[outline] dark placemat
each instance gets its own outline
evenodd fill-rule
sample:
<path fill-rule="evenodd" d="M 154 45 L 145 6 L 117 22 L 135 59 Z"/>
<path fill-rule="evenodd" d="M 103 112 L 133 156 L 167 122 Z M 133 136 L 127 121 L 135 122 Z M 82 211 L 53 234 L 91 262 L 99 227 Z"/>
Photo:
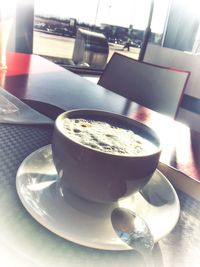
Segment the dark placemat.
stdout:
<path fill-rule="evenodd" d="M 16 172 L 22 161 L 31 153 L 41 147 L 50 143 L 52 135 L 52 126 L 30 126 L 18 125 L 0 124 L 0 182 L 7 182 L 12 183 L 15 187 L 15 178 Z"/>

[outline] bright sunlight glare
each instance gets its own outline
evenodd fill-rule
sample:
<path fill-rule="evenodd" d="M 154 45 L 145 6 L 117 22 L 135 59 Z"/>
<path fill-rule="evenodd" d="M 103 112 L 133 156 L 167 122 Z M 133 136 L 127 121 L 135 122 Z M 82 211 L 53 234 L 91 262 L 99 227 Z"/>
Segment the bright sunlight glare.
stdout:
<path fill-rule="evenodd" d="M 38 15 L 49 16 L 53 16 L 59 18 L 75 18 L 82 22 L 99 25 L 104 23 L 105 24 L 115 25 L 124 27 L 128 27 L 131 23 L 135 29 L 144 30 L 146 27 L 148 20 L 151 0 L 123 0 L 123 2 L 114 0 L 60 0 L 54 1 L 42 0 L 35 0 L 35 14 Z M 162 32 L 164 25 L 169 3 L 170 0 L 155 0 L 154 9 L 155 14 L 154 18 L 152 22 L 152 26 L 156 32 Z"/>

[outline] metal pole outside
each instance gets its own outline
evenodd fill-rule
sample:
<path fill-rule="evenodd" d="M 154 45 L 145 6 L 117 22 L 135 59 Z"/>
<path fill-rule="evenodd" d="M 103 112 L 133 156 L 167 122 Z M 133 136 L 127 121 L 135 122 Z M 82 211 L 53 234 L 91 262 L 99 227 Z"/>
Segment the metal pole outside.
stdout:
<path fill-rule="evenodd" d="M 151 24 L 153 12 L 154 6 L 154 0 L 151 0 L 150 11 L 148 20 L 148 24 L 144 34 L 144 36 L 142 44 L 139 55 L 138 60 L 139 61 L 143 61 L 146 49 L 151 33 Z"/>

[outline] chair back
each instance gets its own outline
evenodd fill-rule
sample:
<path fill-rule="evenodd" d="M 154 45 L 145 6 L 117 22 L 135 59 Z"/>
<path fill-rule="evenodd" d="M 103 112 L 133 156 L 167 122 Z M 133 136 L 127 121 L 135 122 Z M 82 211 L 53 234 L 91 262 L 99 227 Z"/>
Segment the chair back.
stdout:
<path fill-rule="evenodd" d="M 145 107 L 170 116 L 175 118 L 177 113 L 178 108 L 183 95 L 184 90 L 190 74 L 190 72 L 186 71 L 172 69 L 156 65 L 138 61 L 118 53 L 114 53 L 104 70 L 98 82 L 98 84 L 127 98 Z"/>

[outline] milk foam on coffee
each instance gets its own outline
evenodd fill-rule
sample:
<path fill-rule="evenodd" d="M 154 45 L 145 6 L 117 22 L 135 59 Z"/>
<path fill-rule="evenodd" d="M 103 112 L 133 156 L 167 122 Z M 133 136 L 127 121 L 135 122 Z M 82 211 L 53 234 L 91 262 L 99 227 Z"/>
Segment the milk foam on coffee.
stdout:
<path fill-rule="evenodd" d="M 69 137 L 73 140 L 79 143 L 89 147 L 100 151 L 118 155 L 127 155 L 132 156 L 149 154 L 155 152 L 156 146 L 149 141 L 140 136 L 135 134 L 132 130 L 117 127 L 106 122 L 93 120 L 88 120 L 80 118 L 74 119 L 65 118 L 63 125 L 64 127 L 64 134 Z"/>

